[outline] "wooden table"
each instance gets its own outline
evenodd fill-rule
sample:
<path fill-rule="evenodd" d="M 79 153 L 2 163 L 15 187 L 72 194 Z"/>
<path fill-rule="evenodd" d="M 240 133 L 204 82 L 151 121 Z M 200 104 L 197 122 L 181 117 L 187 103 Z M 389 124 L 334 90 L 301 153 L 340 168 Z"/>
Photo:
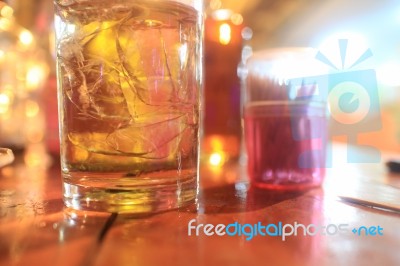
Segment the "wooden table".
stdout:
<path fill-rule="evenodd" d="M 200 265 L 400 265 L 400 214 L 347 203 L 338 199 L 337 194 L 348 189 L 362 193 L 375 189 L 375 185 L 384 186 L 398 191 L 400 177 L 388 175 L 383 163 L 371 164 L 347 164 L 343 160 L 330 169 L 323 187 L 305 192 L 274 192 L 250 188 L 243 180 L 243 169 L 236 164 L 229 164 L 217 170 L 203 165 L 201 175 L 201 191 L 198 205 L 145 217 L 100 213 L 78 212 L 63 207 L 61 195 L 60 168 L 56 165 L 48 169 L 17 164 L 0 170 L 0 265 Z M 203 234 L 188 236 L 188 222 L 195 219 L 194 224 L 228 224 L 237 222 L 241 224 L 279 224 L 301 223 L 307 225 L 348 224 L 348 232 L 334 235 L 288 236 L 284 242 L 280 236 L 256 236 L 248 241 L 245 236 L 207 236 Z M 349 230 L 362 227 L 383 227 L 383 235 L 356 235 Z"/>

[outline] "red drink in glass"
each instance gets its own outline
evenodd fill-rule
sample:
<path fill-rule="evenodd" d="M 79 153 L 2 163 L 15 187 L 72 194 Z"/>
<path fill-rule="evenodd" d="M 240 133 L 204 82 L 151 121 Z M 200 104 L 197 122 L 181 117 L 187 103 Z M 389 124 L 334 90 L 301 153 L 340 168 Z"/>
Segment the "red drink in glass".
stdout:
<path fill-rule="evenodd" d="M 274 189 L 292 190 L 303 189 L 320 185 L 323 180 L 325 172 L 327 129 L 327 121 L 324 103 L 301 101 L 255 101 L 246 105 L 244 110 L 246 147 L 248 156 L 248 173 L 251 181 L 255 186 Z"/>

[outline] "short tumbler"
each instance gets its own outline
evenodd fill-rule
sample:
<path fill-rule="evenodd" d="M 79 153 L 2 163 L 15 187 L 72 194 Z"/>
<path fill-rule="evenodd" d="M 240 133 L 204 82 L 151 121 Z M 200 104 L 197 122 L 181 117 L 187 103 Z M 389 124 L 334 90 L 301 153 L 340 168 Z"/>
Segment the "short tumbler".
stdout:
<path fill-rule="evenodd" d="M 55 14 L 57 68 L 61 148 L 61 162 L 63 185 L 63 195 L 66 206 L 80 210 L 92 210 L 125 213 L 152 213 L 180 207 L 195 202 L 198 191 L 199 159 L 200 93 L 202 76 L 202 0 L 113 0 L 55 0 Z"/>

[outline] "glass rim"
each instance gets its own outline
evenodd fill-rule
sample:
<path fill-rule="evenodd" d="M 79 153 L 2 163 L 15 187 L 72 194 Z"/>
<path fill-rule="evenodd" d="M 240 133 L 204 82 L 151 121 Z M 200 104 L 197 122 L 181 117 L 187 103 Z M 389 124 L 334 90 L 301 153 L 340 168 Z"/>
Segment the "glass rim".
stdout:
<path fill-rule="evenodd" d="M 258 106 L 283 106 L 288 105 L 286 106 L 293 105 L 307 105 L 315 107 L 325 107 L 327 106 L 327 102 L 322 101 L 304 100 L 268 100 L 264 101 L 250 101 L 244 104 L 245 108 L 249 106 L 253 107 Z"/>
<path fill-rule="evenodd" d="M 249 61 L 271 61 L 282 58 L 282 56 L 299 55 L 304 55 L 318 52 L 315 48 L 304 46 L 305 47 L 298 46 L 300 47 L 294 46 L 289 46 L 287 47 L 281 47 L 271 48 L 255 51 L 249 59 Z"/>

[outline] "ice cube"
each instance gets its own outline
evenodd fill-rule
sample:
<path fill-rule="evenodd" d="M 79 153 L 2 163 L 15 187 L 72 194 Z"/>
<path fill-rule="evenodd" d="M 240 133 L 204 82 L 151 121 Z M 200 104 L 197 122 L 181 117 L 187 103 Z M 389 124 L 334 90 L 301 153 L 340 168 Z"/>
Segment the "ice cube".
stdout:
<path fill-rule="evenodd" d="M 114 148 L 117 151 L 126 154 L 135 155 L 139 155 L 146 158 L 153 158 L 157 159 L 164 158 L 174 154 L 178 147 L 182 134 L 187 127 L 186 120 L 186 116 L 177 114 L 162 114 L 146 121 L 133 123 L 125 128 L 118 129 L 107 137 L 107 144 Z"/>

